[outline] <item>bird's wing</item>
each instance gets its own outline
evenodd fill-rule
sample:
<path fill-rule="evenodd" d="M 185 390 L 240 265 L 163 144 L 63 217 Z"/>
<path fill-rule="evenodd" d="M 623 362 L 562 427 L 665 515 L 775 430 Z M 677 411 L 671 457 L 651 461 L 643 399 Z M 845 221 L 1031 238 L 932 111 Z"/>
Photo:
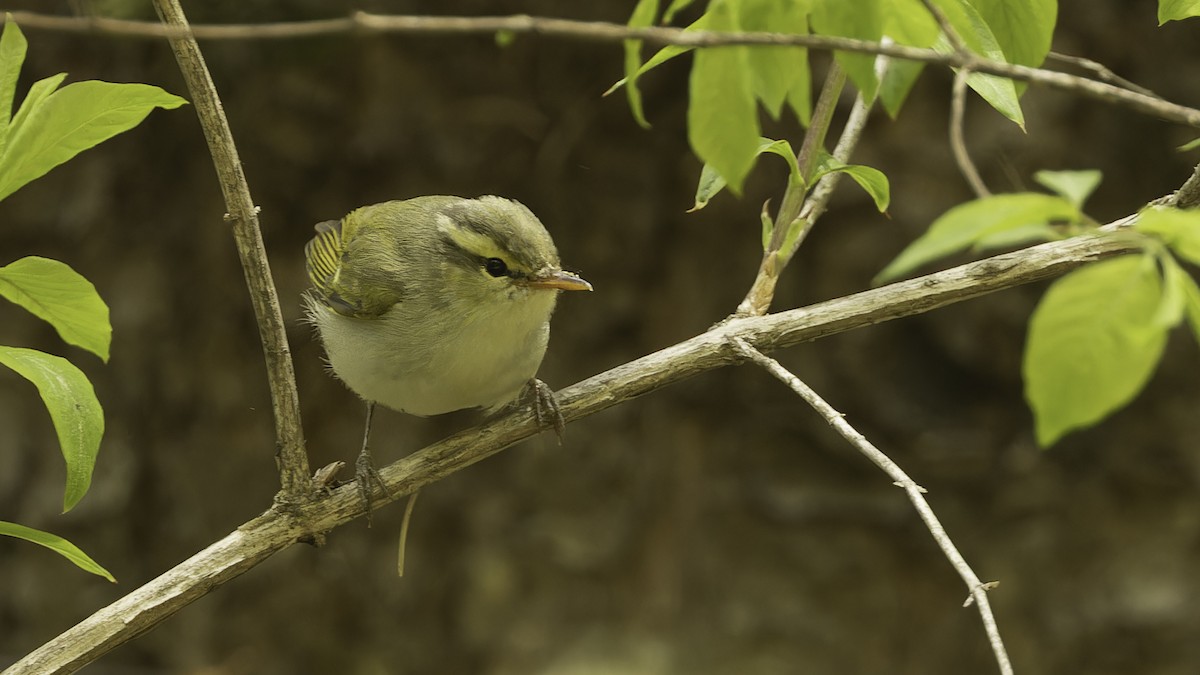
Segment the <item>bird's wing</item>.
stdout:
<path fill-rule="evenodd" d="M 333 311 L 344 316 L 360 318 L 374 318 L 380 316 L 400 300 L 398 289 L 388 288 L 392 284 L 380 283 L 363 283 L 368 275 L 355 274 L 352 267 L 345 264 L 353 253 L 347 242 L 353 235 L 353 223 L 346 223 L 354 214 L 345 219 L 320 222 L 314 227 L 316 234 L 306 245 L 304 250 L 307 272 L 317 298 Z M 365 261 L 360 261 L 359 267 L 372 267 Z"/>

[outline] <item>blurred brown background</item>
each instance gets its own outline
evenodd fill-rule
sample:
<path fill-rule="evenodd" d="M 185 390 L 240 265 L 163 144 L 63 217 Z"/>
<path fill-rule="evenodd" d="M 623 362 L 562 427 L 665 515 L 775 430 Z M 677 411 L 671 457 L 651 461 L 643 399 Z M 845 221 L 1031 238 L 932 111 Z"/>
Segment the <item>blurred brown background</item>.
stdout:
<path fill-rule="evenodd" d="M 987 673 L 996 671 L 977 613 L 961 606 L 967 593 L 901 493 L 767 373 L 747 366 L 712 373 L 572 424 L 561 450 L 546 436 L 527 442 L 426 489 L 414 517 L 405 578 L 394 577 L 400 507 L 333 532 L 325 548 L 292 547 L 88 668 L 96 674 L 479 673 L 492 674 Z M 687 215 L 699 169 L 685 142 L 686 57 L 643 79 L 652 132 L 635 126 L 622 95 L 599 97 L 620 75 L 620 46 L 526 36 L 502 49 L 489 37 L 348 36 L 203 45 L 245 164 L 289 326 L 313 466 L 354 457 L 361 429 L 361 404 L 322 370 L 320 350 L 299 320 L 303 247 L 313 224 L 367 203 L 431 193 L 507 195 L 529 204 L 554 234 L 564 260 L 596 284 L 595 294 L 562 298 L 542 377 L 557 388 L 696 334 L 733 311 L 758 265 L 758 207 L 781 193 L 781 162 L 764 159 L 740 201 L 724 194 L 701 213 Z M 0 665 L 9 662 L 189 556 L 268 507 L 277 487 L 270 408 L 257 334 L 213 171 L 193 109 L 153 113 L 144 125 L 75 159 L 0 204 L 0 264 L 31 254 L 61 258 L 93 281 L 111 306 L 115 340 L 110 364 L 62 344 L 50 328 L 12 305 L 0 306 L 0 344 L 31 346 L 68 356 L 93 378 L 109 424 L 91 492 L 74 512 L 59 517 L 63 472 L 52 427 L 33 388 L 12 373 L 0 372 L 0 517 L 64 534 L 109 568 L 121 583 L 108 585 L 34 546 L 0 538 Z M 1025 324 L 1043 286 L 1015 289 L 922 316 L 822 340 L 778 355 L 929 490 L 931 503 L 981 578 L 1003 582 L 990 598 L 1019 673 L 1194 673 L 1200 660 L 1200 430 L 1197 344 L 1180 330 L 1146 393 L 1111 420 L 1044 453 L 1036 448 L 1018 374 Z M 949 74 L 927 71 L 897 122 L 876 114 L 855 160 L 883 169 L 893 181 L 890 219 L 877 214 L 862 193 L 846 185 L 785 278 L 775 308 L 789 308 L 857 291 L 940 212 L 969 197 L 946 145 Z M 1119 217 L 1179 186 L 1198 157 L 1173 151 L 1197 132 L 1056 92 L 1032 89 L 1025 98 L 1028 135 L 973 99 L 966 124 L 970 146 L 993 190 L 1029 189 L 1035 169 L 1100 168 L 1106 177 L 1089 210 L 1101 220 Z M 1200 20 L 1156 28 L 1154 2 L 1064 0 L 1055 47 L 1097 60 L 1174 101 L 1200 106 Z M 622 22 L 635 2 L 465 1 L 245 2 L 186 2 L 195 22 L 245 22 L 343 16 L 352 9 L 394 13 L 535 14 Z M 20 87 L 62 70 L 71 78 L 149 82 L 186 95 L 170 50 L 158 41 L 26 30 L 31 46 Z M 464 413 L 426 421 L 385 412 L 377 417 L 375 457 L 389 462 L 478 418 Z M 74 7 L 149 18 L 149 7 L 131 2 L 12 2 L 8 7 L 66 14 Z M 794 120 L 767 127 L 767 133 L 799 140 Z"/>

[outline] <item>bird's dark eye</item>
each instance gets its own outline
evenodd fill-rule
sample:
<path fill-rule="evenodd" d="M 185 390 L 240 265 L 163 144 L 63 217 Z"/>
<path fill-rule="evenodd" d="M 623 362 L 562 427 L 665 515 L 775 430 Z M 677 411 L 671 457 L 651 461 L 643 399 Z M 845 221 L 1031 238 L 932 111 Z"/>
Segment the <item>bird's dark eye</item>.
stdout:
<path fill-rule="evenodd" d="M 485 262 L 485 269 L 490 276 L 499 277 L 506 275 L 508 271 L 508 266 L 501 258 L 488 258 Z"/>

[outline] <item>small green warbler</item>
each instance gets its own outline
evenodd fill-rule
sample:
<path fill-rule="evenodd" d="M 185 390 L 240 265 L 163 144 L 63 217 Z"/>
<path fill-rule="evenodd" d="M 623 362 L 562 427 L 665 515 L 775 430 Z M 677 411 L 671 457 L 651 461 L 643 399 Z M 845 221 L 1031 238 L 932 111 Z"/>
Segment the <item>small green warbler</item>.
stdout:
<path fill-rule="evenodd" d="M 428 196 L 361 207 L 338 221 L 322 222 L 315 227 L 317 234 L 305 247 L 306 268 L 314 290 L 304 297 L 308 318 L 317 328 L 333 373 L 367 403 L 367 425 L 356 473 L 362 498 L 369 508 L 370 479 L 382 484 L 371 461 L 367 442 L 375 403 L 419 417 L 471 408 L 495 411 L 516 400 L 526 388 L 533 392 L 539 417 L 545 404 L 558 416 L 552 393 L 535 376 L 547 348 L 550 318 L 560 291 L 593 290 L 587 281 L 561 268 L 554 242 L 538 218 L 521 203 L 491 195 L 473 199 L 450 196 Z"/>

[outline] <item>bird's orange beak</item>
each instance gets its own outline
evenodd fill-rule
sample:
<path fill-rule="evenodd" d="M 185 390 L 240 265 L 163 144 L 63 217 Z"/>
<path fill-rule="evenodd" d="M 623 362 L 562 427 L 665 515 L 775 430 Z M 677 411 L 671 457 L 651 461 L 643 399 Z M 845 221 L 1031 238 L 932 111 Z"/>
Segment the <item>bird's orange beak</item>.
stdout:
<path fill-rule="evenodd" d="M 526 282 L 529 287 L 544 289 L 552 289 L 568 291 L 592 291 L 593 287 L 590 283 L 573 273 L 561 270 L 557 270 L 542 276 L 531 278 Z"/>

